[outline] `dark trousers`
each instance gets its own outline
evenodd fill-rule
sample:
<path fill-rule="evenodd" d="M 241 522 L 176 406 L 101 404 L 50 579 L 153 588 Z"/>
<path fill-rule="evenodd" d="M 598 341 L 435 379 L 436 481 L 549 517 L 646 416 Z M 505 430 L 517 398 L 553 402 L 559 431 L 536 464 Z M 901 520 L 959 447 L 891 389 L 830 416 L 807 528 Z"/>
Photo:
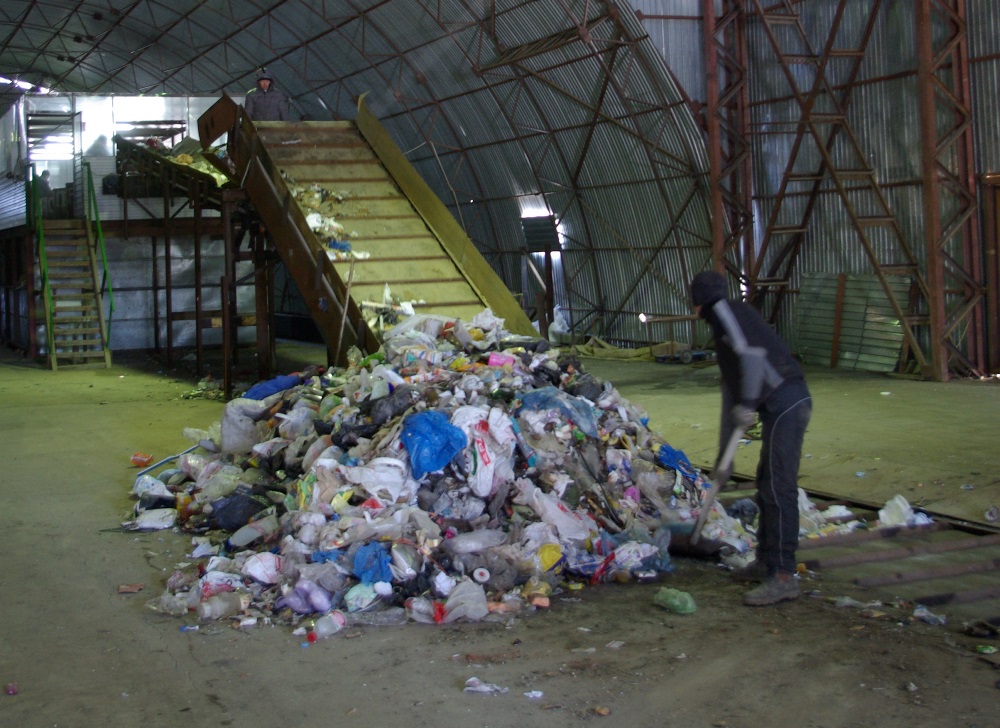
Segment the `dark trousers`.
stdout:
<path fill-rule="evenodd" d="M 795 572 L 799 529 L 798 490 L 798 475 L 804 435 L 812 412 L 811 395 L 803 382 L 783 386 L 771 394 L 759 410 L 762 426 L 761 454 L 757 472 L 757 500 L 760 511 L 758 530 L 757 558 L 767 567 L 769 572 Z"/>

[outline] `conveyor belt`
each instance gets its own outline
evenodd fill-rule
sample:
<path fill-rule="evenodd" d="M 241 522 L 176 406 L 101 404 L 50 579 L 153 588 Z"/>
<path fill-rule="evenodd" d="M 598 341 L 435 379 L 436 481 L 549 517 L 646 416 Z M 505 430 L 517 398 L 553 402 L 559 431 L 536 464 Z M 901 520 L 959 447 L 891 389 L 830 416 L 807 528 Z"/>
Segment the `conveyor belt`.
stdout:
<path fill-rule="evenodd" d="M 262 122 L 255 125 L 232 100 L 225 96 L 198 120 L 202 145 L 207 148 L 223 133 L 229 132 L 230 176 L 244 187 L 337 361 L 343 361 L 347 348 L 355 343 L 364 351 L 376 350 L 380 343 L 364 321 L 363 302 L 382 302 L 386 285 L 401 301 L 414 301 L 415 312 L 469 319 L 487 307 L 506 322 L 506 328 L 516 334 L 535 333 L 517 301 L 495 274 L 439 199 L 433 194 L 361 101 L 356 122 Z M 334 251 L 310 229 L 305 217 L 316 210 L 300 202 L 302 191 L 316 186 L 322 188 L 327 199 L 322 209 L 344 227 L 343 238 L 359 256 L 355 258 L 345 319 L 343 314 L 351 262 L 337 259 Z"/>

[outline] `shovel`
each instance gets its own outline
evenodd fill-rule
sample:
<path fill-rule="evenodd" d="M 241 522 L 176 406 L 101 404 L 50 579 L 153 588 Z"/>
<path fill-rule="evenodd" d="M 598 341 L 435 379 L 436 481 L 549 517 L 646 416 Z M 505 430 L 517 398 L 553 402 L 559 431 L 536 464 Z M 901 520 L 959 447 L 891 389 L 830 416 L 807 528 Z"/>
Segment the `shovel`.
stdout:
<path fill-rule="evenodd" d="M 697 544 L 709 512 L 713 505 L 718 492 L 723 484 L 718 480 L 714 479 L 704 499 L 700 513 L 689 540 L 692 546 Z M 744 434 L 744 430 L 736 427 L 730 438 L 715 469 L 715 473 L 729 470 L 733 460 L 737 446 Z"/>

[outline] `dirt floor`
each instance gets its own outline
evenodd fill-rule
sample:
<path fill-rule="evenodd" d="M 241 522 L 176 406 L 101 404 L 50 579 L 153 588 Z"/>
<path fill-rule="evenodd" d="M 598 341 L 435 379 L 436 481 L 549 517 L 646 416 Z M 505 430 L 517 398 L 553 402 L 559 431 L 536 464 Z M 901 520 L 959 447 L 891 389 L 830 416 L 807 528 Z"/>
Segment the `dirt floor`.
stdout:
<path fill-rule="evenodd" d="M 908 608 L 885 603 L 875 616 L 833 604 L 833 597 L 871 598 L 844 577 L 819 574 L 803 581 L 806 597 L 774 608 L 752 609 L 741 606 L 742 589 L 711 561 L 675 558 L 676 570 L 653 584 L 609 584 L 556 594 L 549 610 L 519 615 L 504 622 L 446 626 L 354 627 L 307 648 L 285 626 L 239 631 L 217 625 L 181 632 L 195 621 L 168 617 L 146 608 L 176 564 L 188 561 L 189 539 L 173 532 L 138 534 L 117 530 L 132 506 L 128 494 L 136 473 L 129 456 L 139 450 L 163 457 L 186 448 L 182 427 L 204 427 L 220 417 L 222 402 L 184 398 L 196 381 L 145 365 L 50 372 L 5 351 L 0 357 L 0 435 L 4 456 L 0 533 L 4 534 L 0 596 L 4 629 L 0 663 L 0 685 L 16 684 L 17 695 L 0 697 L 0 726 L 352 726 L 426 725 L 445 726 L 608 725 L 700 727 L 801 726 L 997 726 L 1000 722 L 1000 674 L 976 649 L 1000 641 L 966 636 L 959 620 L 937 627 L 910 619 Z M 925 383 L 872 375 L 810 370 L 816 411 L 806 439 L 803 485 L 875 504 L 902 492 L 911 502 L 959 519 L 982 520 L 985 509 L 1000 501 L 1000 458 L 994 436 L 1000 410 L 1000 385 L 994 382 Z M 715 371 L 678 365 L 587 361 L 587 370 L 616 383 L 624 395 L 649 409 L 652 426 L 700 465 L 713 457 L 718 399 Z M 675 615 L 653 605 L 653 595 L 664 585 L 691 593 L 698 608 L 692 615 Z M 501 695 L 468 694 L 462 688 L 471 676 L 508 690 Z M 738 455 L 737 472 L 752 473 L 755 454 L 751 444 Z M 118 594 L 121 584 L 144 584 L 139 593 Z"/>

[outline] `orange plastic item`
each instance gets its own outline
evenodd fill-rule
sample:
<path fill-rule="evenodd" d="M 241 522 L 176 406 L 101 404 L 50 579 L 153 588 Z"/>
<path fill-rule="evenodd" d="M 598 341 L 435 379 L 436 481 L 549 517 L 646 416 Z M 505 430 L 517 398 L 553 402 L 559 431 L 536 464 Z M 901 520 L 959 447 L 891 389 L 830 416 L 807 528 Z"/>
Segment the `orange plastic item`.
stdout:
<path fill-rule="evenodd" d="M 150 465 L 153 461 L 153 455 L 140 452 L 136 452 L 131 457 L 132 464 L 138 467 L 144 467 Z"/>

